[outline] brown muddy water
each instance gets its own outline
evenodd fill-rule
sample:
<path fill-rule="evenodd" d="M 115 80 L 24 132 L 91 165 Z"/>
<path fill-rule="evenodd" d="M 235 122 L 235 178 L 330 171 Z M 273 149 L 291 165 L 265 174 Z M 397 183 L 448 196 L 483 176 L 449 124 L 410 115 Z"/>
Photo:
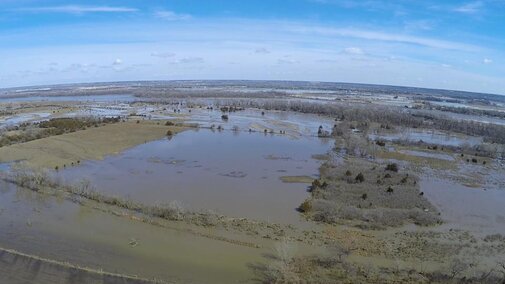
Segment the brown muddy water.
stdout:
<path fill-rule="evenodd" d="M 236 245 L 190 233 L 184 230 L 184 223 L 171 228 L 160 227 L 99 211 L 65 200 L 36 193 L 4 183 L 0 183 L 0 243 L 2 247 L 36 256 L 61 262 L 67 262 L 97 270 L 120 274 L 135 275 L 146 278 L 164 279 L 181 283 L 235 283 L 251 280 L 254 276 L 247 266 L 252 263 L 264 261 L 263 255 L 269 251 L 269 242 L 263 239 L 251 240 L 265 248 L 254 248 Z M 231 238 L 247 239 L 249 237 L 223 232 L 216 232 L 212 229 L 199 228 L 208 233 L 222 235 Z M 21 275 L 33 274 L 35 282 L 45 279 L 44 271 L 35 274 L 32 267 Z M 8 270 L 16 263 L 1 264 L 3 270 Z M 130 245 L 133 239 L 137 245 Z"/>
<path fill-rule="evenodd" d="M 87 178 L 99 191 L 109 195 L 120 196 L 148 204 L 166 203 L 176 200 L 181 202 L 184 207 L 196 210 L 210 210 L 229 216 L 283 223 L 298 223 L 302 220 L 295 208 L 308 197 L 307 188 L 309 184 L 283 183 L 279 177 L 286 176 L 310 176 L 317 178 L 321 161 L 313 159 L 311 155 L 328 153 L 332 146 L 332 140 L 313 137 L 304 137 L 293 139 L 285 136 L 260 133 L 223 131 L 221 132 L 202 129 L 195 131 L 187 131 L 168 139 L 150 142 L 133 148 L 117 156 L 111 156 L 101 161 L 88 161 L 77 167 L 68 167 L 57 174 L 67 182 L 74 183 Z"/>
<path fill-rule="evenodd" d="M 420 186 L 426 197 L 440 210 L 442 217 L 449 227 L 467 230 L 482 235 L 497 233 L 505 234 L 505 207 L 503 202 L 505 201 L 505 188 L 501 187 L 487 189 L 479 188 L 471 188 L 452 181 L 433 177 L 434 176 L 424 176 L 421 180 Z"/>
<path fill-rule="evenodd" d="M 220 121 L 221 111 L 214 111 L 205 124 L 210 125 L 214 119 L 225 127 L 224 132 L 205 129 L 185 131 L 173 137 L 140 145 L 115 156 L 110 156 L 101 161 L 82 161 L 81 165 L 60 170 L 57 174 L 71 184 L 86 178 L 100 191 L 150 204 L 162 203 L 178 200 L 187 208 L 198 210 L 212 210 L 229 216 L 242 217 L 273 222 L 309 225 L 295 209 L 308 196 L 306 184 L 281 182 L 281 176 L 311 176 L 316 178 L 321 161 L 311 158 L 317 154 L 324 154 L 332 148 L 333 141 L 314 137 L 320 124 L 330 128 L 330 121 L 315 116 L 307 119 L 304 126 L 302 116 L 283 113 L 269 113 L 263 116 L 259 110 L 230 115 L 229 122 Z M 0 246 L 38 257 L 74 264 L 108 272 L 188 283 L 229 283 L 250 282 L 255 276 L 248 265 L 266 261 L 264 256 L 271 251 L 276 241 L 236 232 L 168 222 L 166 227 L 159 227 L 93 209 L 68 200 L 37 193 L 0 182 Z M 48 266 L 44 262 L 16 257 L 17 261 L 12 260 L 12 255 L 3 255 L 10 262 L 0 267 L 4 271 L 20 271 L 20 282 L 28 277 L 41 283 L 51 283 L 46 273 L 54 273 L 65 276 L 69 272 Z M 239 245 L 210 237 L 207 235 L 256 244 L 259 248 Z M 201 120 L 195 110 L 192 119 L 204 123 L 205 109 Z M 275 130 L 276 134 L 263 134 L 263 127 Z M 10 171 L 10 165 L 1 163 L 0 171 Z M 280 128 L 297 135 L 278 135 Z M 231 126 L 239 124 L 241 131 L 231 131 Z M 254 127 L 255 132 L 249 133 L 248 127 Z M 313 252 L 313 247 L 300 250 Z M 20 269 L 29 265 L 31 269 Z M 275 121 L 276 117 L 284 121 Z"/>

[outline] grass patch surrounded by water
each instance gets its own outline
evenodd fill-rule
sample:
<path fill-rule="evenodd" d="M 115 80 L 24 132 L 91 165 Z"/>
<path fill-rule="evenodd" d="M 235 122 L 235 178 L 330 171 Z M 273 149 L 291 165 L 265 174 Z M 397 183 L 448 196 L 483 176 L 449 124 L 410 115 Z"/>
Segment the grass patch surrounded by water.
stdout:
<path fill-rule="evenodd" d="M 448 161 L 443 159 L 439 159 L 430 157 L 423 157 L 395 151 L 388 152 L 384 151 L 379 151 L 376 155 L 377 158 L 388 160 L 390 159 L 394 160 L 405 161 L 414 164 L 418 166 L 427 166 L 433 169 L 446 170 L 450 170 L 457 169 L 458 161 Z"/>
<path fill-rule="evenodd" d="M 40 139 L 20 144 L 12 145 L 0 148 L 0 162 L 8 162 L 22 160 L 26 161 L 27 165 L 31 167 L 54 169 L 56 167 L 61 168 L 77 163 L 78 161 L 103 159 L 106 155 L 117 154 L 127 149 L 140 144 L 165 137 L 168 129 L 174 135 L 188 128 L 185 126 L 165 126 L 154 121 L 141 121 L 137 123 L 134 121 L 123 122 L 106 125 L 102 127 L 92 127 L 79 131 Z"/>
<path fill-rule="evenodd" d="M 395 164 L 378 163 L 361 159 L 350 158 L 342 165 L 335 165 L 330 162 L 325 163 L 321 168 L 321 178 L 313 181 L 311 188 L 311 198 L 304 202 L 301 210 L 310 218 L 316 221 L 333 224 L 351 224 L 362 228 L 381 229 L 389 227 L 398 227 L 408 223 L 413 223 L 424 226 L 437 224 L 441 222 L 436 209 L 423 195 L 419 189 L 418 180 L 416 176 Z"/>
<path fill-rule="evenodd" d="M 282 182 L 287 183 L 305 183 L 309 184 L 313 182 L 314 178 L 313 178 L 309 176 L 281 176 L 280 178 Z"/>

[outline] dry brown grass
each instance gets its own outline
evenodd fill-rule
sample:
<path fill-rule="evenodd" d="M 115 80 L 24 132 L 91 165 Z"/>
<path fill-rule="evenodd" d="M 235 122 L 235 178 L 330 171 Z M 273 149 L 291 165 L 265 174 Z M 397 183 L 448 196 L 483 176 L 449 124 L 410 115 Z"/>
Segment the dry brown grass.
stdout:
<path fill-rule="evenodd" d="M 49 168 L 53 168 L 74 162 L 86 160 L 94 160 L 103 159 L 106 155 L 117 154 L 127 149 L 140 144 L 165 137 L 168 129 L 174 134 L 186 130 L 185 126 L 169 126 L 159 125 L 152 121 L 142 121 L 138 124 L 132 122 L 116 123 L 97 128 L 93 127 L 84 130 L 66 134 L 44 138 L 29 142 L 0 148 L 0 162 L 7 162 L 21 160 L 25 160 L 30 167 Z"/>

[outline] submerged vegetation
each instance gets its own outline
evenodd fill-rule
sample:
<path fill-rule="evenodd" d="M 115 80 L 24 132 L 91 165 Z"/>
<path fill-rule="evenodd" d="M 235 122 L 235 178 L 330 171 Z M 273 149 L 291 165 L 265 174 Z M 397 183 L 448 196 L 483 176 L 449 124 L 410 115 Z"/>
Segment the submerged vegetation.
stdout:
<path fill-rule="evenodd" d="M 46 171 L 40 170 L 32 170 L 24 168 L 18 168 L 13 170 L 13 175 L 5 180 L 7 180 L 27 189 L 38 192 L 48 192 L 70 194 L 75 197 L 84 198 L 84 199 L 125 209 L 155 217 L 175 221 L 187 221 L 193 223 L 208 225 L 215 225 L 217 220 L 222 217 L 218 215 L 210 216 L 210 213 L 201 213 L 185 210 L 181 203 L 177 201 L 173 201 L 166 203 L 151 206 L 145 205 L 135 201 L 118 197 L 105 195 L 95 190 L 89 181 L 83 180 L 75 185 L 62 183 L 60 180 L 52 177 Z"/>
<path fill-rule="evenodd" d="M 297 101 L 275 100 L 258 100 L 237 99 L 233 100 L 228 100 L 227 103 L 238 107 L 253 107 L 261 109 L 271 110 L 292 111 L 296 112 L 318 114 L 336 118 L 341 121 L 358 122 L 371 122 L 383 124 L 389 127 L 394 126 L 417 128 L 435 129 L 454 132 L 474 136 L 482 136 L 486 142 L 495 143 L 505 143 L 505 125 L 492 124 L 480 122 L 461 120 L 455 120 L 442 116 L 435 116 L 426 111 L 422 110 L 399 111 L 398 108 L 385 106 L 362 104 L 346 105 L 348 104 L 323 104 Z"/>
<path fill-rule="evenodd" d="M 233 228 L 240 231 L 246 231 L 257 234 L 259 230 L 267 232 L 268 238 L 278 239 L 289 229 L 284 226 L 268 222 L 229 217 L 206 210 L 202 210 L 196 211 L 187 209 L 177 200 L 149 205 L 134 201 L 130 199 L 107 195 L 97 191 L 91 183 L 86 179 L 74 184 L 68 184 L 63 182 L 59 179 L 54 177 L 46 171 L 29 169 L 22 166 L 17 166 L 12 169 L 11 175 L 0 175 L 2 180 L 15 184 L 22 188 L 28 189 L 38 193 L 65 197 L 71 201 L 83 205 L 87 202 L 93 202 L 100 204 L 127 210 L 134 214 L 140 214 L 148 218 L 139 218 L 147 223 L 158 224 L 153 218 L 158 218 L 170 221 L 183 222 L 188 224 L 206 227 L 213 227 L 218 226 L 226 228 Z M 256 247 L 256 245 L 245 242 L 230 240 L 220 237 L 218 239 L 246 246 Z M 120 215 L 126 214 L 130 213 L 121 213 Z M 133 219 L 139 219 L 137 216 Z M 96 209 L 97 207 L 91 206 Z"/>

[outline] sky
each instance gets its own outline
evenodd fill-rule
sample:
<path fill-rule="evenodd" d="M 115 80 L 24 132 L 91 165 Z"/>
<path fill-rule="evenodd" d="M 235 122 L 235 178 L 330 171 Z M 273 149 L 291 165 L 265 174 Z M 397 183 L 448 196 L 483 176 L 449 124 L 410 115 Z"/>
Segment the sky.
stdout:
<path fill-rule="evenodd" d="M 352 1 L 348 0 L 213 0 L 76 1 L 0 0 L 0 88 L 23 86 L 69 83 L 140 80 L 218 79 L 289 80 L 365 83 L 449 89 L 493 93 L 505 95 L 505 0 L 466 1 L 462 0 L 399 0 L 395 1 L 375 0 Z"/>

